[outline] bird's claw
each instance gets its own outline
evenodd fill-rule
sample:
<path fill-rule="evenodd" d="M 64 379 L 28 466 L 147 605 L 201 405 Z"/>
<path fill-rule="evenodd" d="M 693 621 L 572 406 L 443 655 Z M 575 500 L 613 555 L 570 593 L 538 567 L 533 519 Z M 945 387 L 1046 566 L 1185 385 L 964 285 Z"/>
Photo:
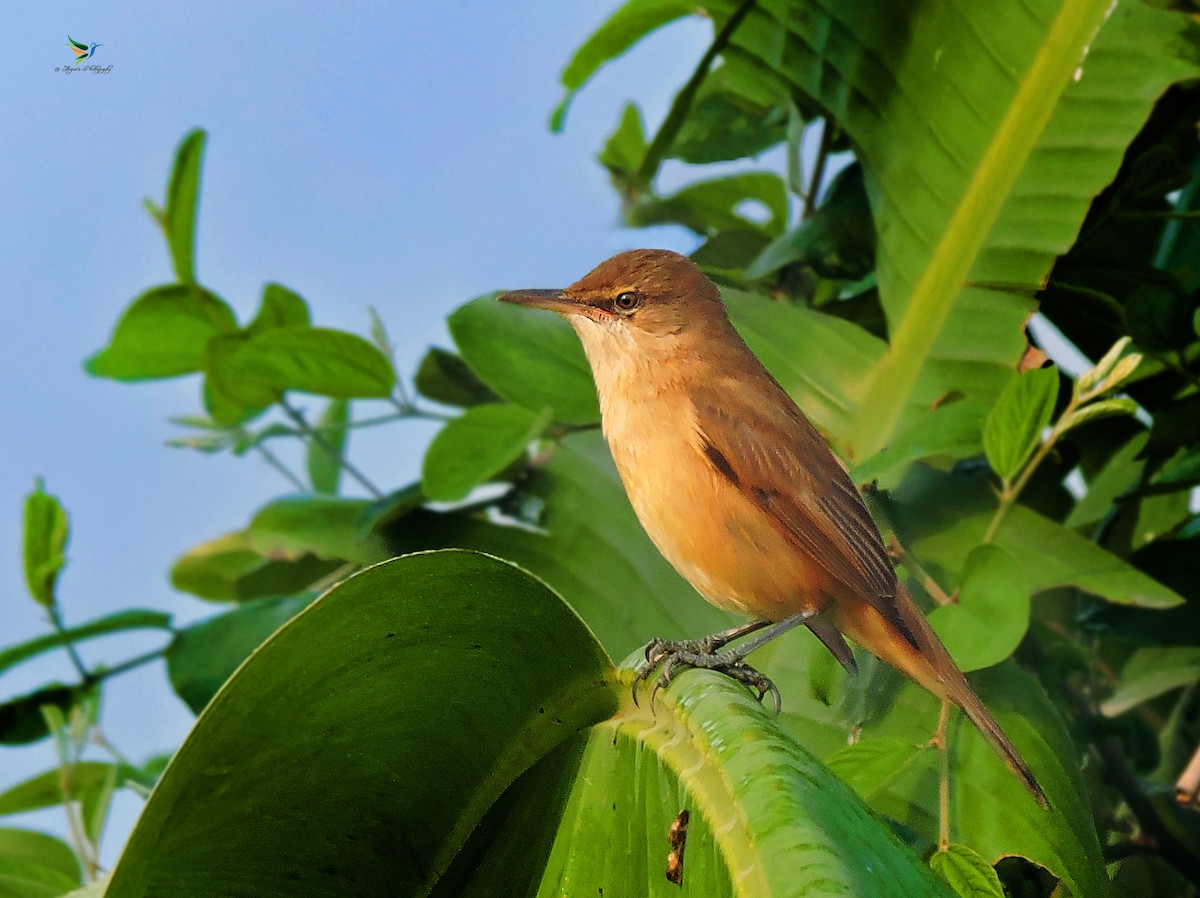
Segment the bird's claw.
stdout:
<path fill-rule="evenodd" d="M 775 714 L 779 713 L 782 705 L 780 692 L 771 680 L 754 668 L 746 664 L 738 650 L 716 651 L 721 647 L 710 637 L 705 639 L 674 642 L 655 638 L 644 648 L 645 661 L 637 666 L 632 685 L 633 702 L 638 705 L 638 686 L 649 680 L 657 669 L 659 673 L 649 691 L 649 705 L 653 714 L 655 697 L 660 690 L 668 687 L 676 675 L 676 668 L 712 670 L 723 674 L 755 691 L 761 703 L 769 693 L 772 698 Z"/>

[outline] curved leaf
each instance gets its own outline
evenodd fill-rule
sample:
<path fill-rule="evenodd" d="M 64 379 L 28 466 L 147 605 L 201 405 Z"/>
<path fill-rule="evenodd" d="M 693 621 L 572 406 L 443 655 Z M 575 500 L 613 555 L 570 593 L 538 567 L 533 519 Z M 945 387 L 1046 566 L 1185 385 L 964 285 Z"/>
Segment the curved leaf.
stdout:
<path fill-rule="evenodd" d="M 107 898 L 146 894 L 226 895 L 244 893 L 327 896 L 424 893 L 440 877 L 495 799 L 538 758 L 614 709 L 610 663 L 577 617 L 542 585 L 504 562 L 471 553 L 441 551 L 391 560 L 354 576 L 295 618 L 252 656 L 212 702 L 160 780 L 112 876 Z"/>
<path fill-rule="evenodd" d="M 284 325 L 263 331 L 240 343 L 235 352 L 223 361 L 225 378 L 231 382 L 277 395 L 289 389 L 336 398 L 386 398 L 395 385 L 395 375 L 390 362 L 374 345 L 352 333 L 303 325 Z"/>
<path fill-rule="evenodd" d="M 66 547 L 69 537 L 69 522 L 66 512 L 58 498 L 45 492 L 43 482 L 38 478 L 34 490 L 25 497 L 23 508 L 23 566 L 27 587 L 35 601 L 47 608 L 52 608 L 56 604 L 55 587 L 58 575 L 66 563 Z"/>
<path fill-rule="evenodd" d="M 123 380 L 166 378 L 201 371 L 204 366 L 206 344 L 215 336 L 235 332 L 237 325 L 233 312 L 226 303 L 214 294 L 194 284 L 174 284 L 150 289 L 135 299 L 121 316 L 107 346 L 85 361 L 85 369 L 94 376 Z"/>
<path fill-rule="evenodd" d="M 144 629 L 171 630 L 171 615 L 158 611 L 134 609 L 127 609 L 66 629 L 62 634 L 52 633 L 0 650 L 0 673 L 29 659 L 61 647 L 67 640 L 76 643 L 115 633 Z"/>
<path fill-rule="evenodd" d="M 195 282 L 195 234 L 199 196 L 199 183 L 207 135 L 203 129 L 195 129 L 185 136 L 177 150 L 168 185 L 162 220 L 177 277 L 182 282 Z"/>

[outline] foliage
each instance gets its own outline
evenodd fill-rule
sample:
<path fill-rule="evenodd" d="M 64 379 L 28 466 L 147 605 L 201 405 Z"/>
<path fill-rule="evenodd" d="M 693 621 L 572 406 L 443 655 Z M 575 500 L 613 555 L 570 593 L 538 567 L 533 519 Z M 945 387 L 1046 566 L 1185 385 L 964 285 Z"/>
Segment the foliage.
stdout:
<path fill-rule="evenodd" d="M 408 894 L 676 894 L 664 874 L 670 849 L 692 894 L 1189 895 L 1200 880 L 1200 819 L 1167 794 L 1198 742 L 1200 518 L 1190 504 L 1200 477 L 1199 211 L 1200 32 L 1190 16 L 1131 0 L 1038 0 L 1020 5 L 714 0 L 713 43 L 653 134 L 632 101 L 600 152 L 629 226 L 676 224 L 697 236 L 693 258 L 721 285 L 735 326 L 843 456 L 876 510 L 905 577 L 932 607 L 931 622 L 1043 783 L 1052 809 L 1042 812 L 975 732 L 955 714 L 938 744 L 939 702 L 863 654 L 852 678 L 808 634 L 790 633 L 755 654 L 785 696 L 777 720 L 719 676 L 687 672 L 650 708 L 632 703 L 625 657 L 652 637 L 698 636 L 730 624 L 666 565 L 637 526 L 597 429 L 598 407 L 583 352 L 562 320 L 476 298 L 450 314 L 454 350 L 431 348 L 406 386 L 377 315 L 368 338 L 316 326 L 303 297 L 270 283 L 248 324 L 197 277 L 194 237 L 205 135 L 195 131 L 180 145 L 163 208 L 148 204 L 166 239 L 177 280 L 137 296 L 86 369 L 95 376 L 132 381 L 200 374 L 203 415 L 183 418 L 179 447 L 257 455 L 287 478 L 293 493 L 268 500 L 248 524 L 185 552 L 171 572 L 176 588 L 224 608 L 187 628 L 137 608 L 66 627 L 60 597 L 67 514 L 39 483 L 26 504 L 25 576 L 53 632 L 0 652 L 0 671 L 62 647 L 72 678 L 0 704 L 0 742 L 53 738 L 58 767 L 0 794 L 0 815 L 63 803 L 73 845 L 18 830 L 0 830 L 0 891 L 55 895 L 96 875 L 96 847 L 114 790 L 158 784 L 104 894 L 359 894 L 363 889 Z M 164 656 L 174 691 L 201 717 L 171 764 L 83 758 L 98 731 L 98 695 L 122 672 Z M 568 61 L 553 127 L 565 127 L 570 98 L 599 70 L 653 30 L 696 10 L 675 0 L 628 0 Z M 412 483 L 379 487 L 349 459 L 352 430 L 416 418 L 443 423 Z M 161 650 L 90 670 L 73 649 L 83 639 L 133 629 L 161 629 L 170 638 Z M 656 189 L 664 169 L 753 160 L 708 171 L 668 195 Z M 306 443 L 306 479 L 271 451 L 277 439 Z M 686 853 L 667 837 L 688 810 Z M 295 394 L 329 399 L 314 421 Z M 1064 336 L 1089 360 L 1069 368 Z"/>

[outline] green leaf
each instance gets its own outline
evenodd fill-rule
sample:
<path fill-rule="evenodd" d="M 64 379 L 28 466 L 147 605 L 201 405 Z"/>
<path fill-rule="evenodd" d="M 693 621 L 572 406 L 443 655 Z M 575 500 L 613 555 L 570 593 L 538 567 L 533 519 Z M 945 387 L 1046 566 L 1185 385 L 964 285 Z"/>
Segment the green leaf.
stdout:
<path fill-rule="evenodd" d="M 395 386 L 395 375 L 389 360 L 371 343 L 351 333 L 302 325 L 284 325 L 258 333 L 239 345 L 225 365 L 225 376 L 230 381 L 278 396 L 289 389 L 336 398 L 386 398 Z"/>
<path fill-rule="evenodd" d="M 944 849 L 934 852 L 929 861 L 930 867 L 949 884 L 961 898 L 1005 898 L 1005 893 L 994 867 L 969 847 L 952 843 Z"/>
<path fill-rule="evenodd" d="M 973 400 L 963 400 L 939 405 L 922 418 L 916 420 L 885 449 L 852 469 L 854 482 L 861 484 L 878 481 L 881 488 L 888 489 L 898 484 L 903 474 L 913 462 L 939 457 L 955 460 L 973 457 L 981 453 L 983 428 L 989 409 L 984 403 Z"/>
<path fill-rule="evenodd" d="M 567 91 L 551 116 L 550 127 L 554 133 L 562 130 L 569 104 L 575 94 L 603 64 L 624 53 L 637 41 L 663 25 L 694 12 L 694 5 L 683 0 L 630 0 L 610 17 L 575 53 L 562 72 L 560 80 Z"/>
<path fill-rule="evenodd" d="M 285 497 L 271 501 L 256 512 L 245 531 L 250 547 L 259 555 L 277 560 L 296 560 L 311 552 L 319 558 L 364 562 L 379 560 L 378 550 L 369 542 L 362 541 L 359 526 L 362 516 L 371 503 L 364 499 L 353 499 L 318 494 Z"/>
<path fill-rule="evenodd" d="M 959 667 L 965 672 L 992 666 L 1010 657 L 1029 629 L 1031 607 L 1029 590 L 1021 566 L 1006 550 L 997 545 L 983 544 L 972 550 L 966 561 L 957 603 L 938 607 L 929 616 L 929 621 Z"/>
<path fill-rule="evenodd" d="M 554 313 L 522 308 L 497 302 L 493 293 L 460 306 L 448 319 L 449 328 L 457 346 L 468 366 L 490 389 L 503 398 L 534 411 L 550 406 L 557 420 L 573 424 L 591 424 L 599 421 L 599 408 L 590 369 L 578 340 L 568 323 Z"/>
<path fill-rule="evenodd" d="M 1058 389 L 1058 372 L 1056 368 L 1030 370 L 1014 378 L 1000 395 L 984 424 L 983 444 L 990 466 L 1003 481 L 1008 482 L 1019 473 L 1040 442 L 1042 432 L 1048 425 L 1054 410 Z"/>
<path fill-rule="evenodd" d="M 1131 375 L 1142 360 L 1142 356 L 1135 353 L 1124 355 L 1131 342 L 1130 337 L 1122 337 L 1116 342 L 1094 367 L 1080 374 L 1075 383 L 1076 396 L 1080 398 L 1089 398 L 1101 395 L 1118 386 Z"/>
<path fill-rule="evenodd" d="M 552 419 L 552 412 L 548 407 L 539 413 L 511 404 L 487 404 L 470 409 L 446 425 L 435 437 L 426 453 L 423 466 L 422 485 L 425 495 L 435 501 L 457 501 L 501 471 L 526 452 L 527 447 L 542 434 Z"/>
<path fill-rule="evenodd" d="M 396 894 L 475 895 L 552 893 L 669 896 L 678 892 L 664 877 L 668 826 L 682 808 L 690 809 L 684 888 L 716 898 L 738 894 L 798 895 L 811 890 L 812 878 L 796 879 L 796 868 L 813 870 L 839 894 L 948 895 L 925 866 L 776 724 L 743 688 L 713 674 L 685 674 L 653 713 L 631 704 L 628 681 L 615 682 L 610 662 L 580 620 L 542 584 L 508 564 L 472 553 L 438 552 L 395 559 L 357 574 L 296 617 L 250 657 L 210 704 L 156 788 L 113 874 L 110 896 L 183 888 L 198 898 L 237 891 L 302 895 Z M 404 850 L 394 851 L 398 822 L 403 821 Z"/>
<path fill-rule="evenodd" d="M 542 585 L 505 563 L 468 553 L 435 553 L 393 560 L 359 573 L 311 606 L 254 653 L 202 716 L 156 788 L 112 876 L 111 896 L 142 894 L 150 883 L 188 882 L 188 893 L 200 897 L 249 890 L 266 894 L 286 885 L 288 894 L 406 894 L 432 886 L 502 791 L 537 759 L 587 725 L 608 716 L 617 703 L 606 678 L 612 666 L 577 617 Z M 403 850 L 395 851 L 398 826 L 403 829 Z M 210 787 L 196 790 L 197 776 Z"/>
<path fill-rule="evenodd" d="M 0 704 L 0 745 L 21 745 L 35 742 L 50 734 L 42 711 L 43 706 L 50 706 L 65 711 L 73 707 L 82 695 L 82 688 L 54 683 L 42 687 L 24 695 L 10 699 Z"/>
<path fill-rule="evenodd" d="M 57 766 L 9 788 L 0 794 L 0 817 L 60 805 L 63 801 L 63 770 Z M 111 773 L 116 768 L 114 764 L 91 761 L 81 761 L 70 765 L 67 788 L 71 795 L 79 796 L 93 789 L 102 788 Z"/>
<path fill-rule="evenodd" d="M 287 559 L 271 559 L 256 551 L 247 533 L 241 531 L 227 534 L 194 547 L 175 561 L 170 572 L 172 587 L 204 599 L 223 601 L 243 601 L 272 596 L 289 595 L 303 590 L 325 577 L 343 563 L 340 559 L 321 559 L 308 553 Z"/>
<path fill-rule="evenodd" d="M 112 800 L 119 778 L 119 770 L 114 767 L 99 787 L 83 792 L 80 804 L 81 817 L 86 835 L 93 844 L 99 844 L 107 822 Z"/>
<path fill-rule="evenodd" d="M 201 167 L 207 136 L 205 131 L 197 129 L 187 134 L 178 148 L 170 177 L 162 219 L 177 277 L 182 283 L 195 282 L 195 236 Z"/>
<path fill-rule="evenodd" d="M 1093 402 L 1078 409 L 1062 419 L 1058 426 L 1061 433 L 1089 422 L 1102 418 L 1123 415 L 1131 415 L 1137 412 L 1137 405 L 1132 399 L 1124 398 L 1119 398 Z"/>
<path fill-rule="evenodd" d="M 466 408 L 483 403 L 497 401 L 498 397 L 482 382 L 458 355 L 438 347 L 431 347 L 420 363 L 414 381 L 418 394 L 444 405 Z"/>
<path fill-rule="evenodd" d="M 55 837 L 44 833 L 22 829 L 0 828 L 0 859 L 9 861 L 16 860 L 34 864 L 53 871 L 77 884 L 81 881 L 81 872 L 79 862 L 73 850 L 63 841 Z"/>
<path fill-rule="evenodd" d="M 1200 648 L 1188 647 L 1144 648 L 1134 652 L 1122 669 L 1112 694 L 1101 705 L 1101 711 L 1108 716 L 1117 716 L 1144 702 L 1177 688 L 1190 685 L 1200 680 Z"/>
<path fill-rule="evenodd" d="M 268 283 L 264 288 L 260 307 L 255 317 L 246 328 L 247 333 L 254 335 L 273 328 L 292 326 L 311 326 L 311 313 L 305 300 L 295 292 L 277 283 Z"/>
<path fill-rule="evenodd" d="M 25 497 L 23 513 L 23 548 L 24 574 L 28 590 L 35 601 L 47 608 L 53 608 L 56 604 L 55 587 L 58 576 L 66 562 L 66 549 L 69 537 L 69 522 L 66 512 L 58 498 L 45 492 L 43 483 L 40 478 L 35 481 L 35 489 Z"/>
<path fill-rule="evenodd" d="M 279 397 L 277 392 L 259 383 L 240 380 L 235 365 L 236 357 L 250 338 L 245 331 L 239 333 L 218 335 L 207 342 L 204 353 L 204 406 L 218 426 L 233 427 L 247 423 L 277 401 Z"/>
<path fill-rule="evenodd" d="M 675 138 L 667 155 L 691 164 L 704 164 L 739 159 L 756 155 L 785 140 L 785 118 L 752 102 L 732 88 L 724 68 L 719 67 L 709 73 L 700 86 L 687 117 Z"/>
<path fill-rule="evenodd" d="M 315 428 L 323 439 L 309 441 L 306 457 L 309 480 L 314 490 L 321 493 L 337 494 L 342 470 L 342 462 L 349 435 L 350 403 L 343 399 L 334 399 L 328 403 Z"/>
<path fill-rule="evenodd" d="M 644 125 L 639 107 L 633 103 L 627 103 L 623 110 L 621 120 L 617 127 L 607 140 L 597 159 L 621 185 L 628 184 L 638 171 L 646 152 L 647 144 Z"/>
<path fill-rule="evenodd" d="M 1018 560 L 1033 594 L 1064 586 L 1073 586 L 1111 602 L 1155 609 L 1180 605 L 1184 599 L 1170 589 L 1084 537 L 1020 504 L 1011 507 L 993 541 Z M 902 542 L 946 589 L 957 588 L 968 554 L 982 541 L 995 510 L 995 498 L 985 480 L 965 474 L 945 475 L 917 468 L 893 495 L 897 502 L 889 511 Z"/>
<path fill-rule="evenodd" d="M 787 223 L 787 190 L 782 179 L 770 172 L 743 172 L 691 184 L 666 197 L 648 196 L 638 199 L 628 211 L 626 217 L 630 225 L 641 227 L 665 224 L 680 224 L 703 236 L 734 228 L 747 228 L 775 236 L 782 233 Z M 746 203 L 757 209 L 754 214 L 746 214 Z"/>
<path fill-rule="evenodd" d="M 107 346 L 85 361 L 85 369 L 94 376 L 129 381 L 174 377 L 203 370 L 206 345 L 214 336 L 235 332 L 237 325 L 233 312 L 226 303 L 214 294 L 194 284 L 174 284 L 150 289 L 135 299 L 122 315 Z"/>
<path fill-rule="evenodd" d="M 194 713 L 199 714 L 220 688 L 246 658 L 273 633 L 313 601 L 314 595 L 302 595 L 289 598 L 252 602 L 226 613 L 196 623 L 178 632 L 166 652 L 167 675 L 174 691 Z"/>
<path fill-rule="evenodd" d="M 65 634 L 52 633 L 0 650 L 0 674 L 29 659 L 61 647 L 65 642 L 64 636 L 75 644 L 91 639 L 115 633 L 147 629 L 170 630 L 172 617 L 168 614 L 152 610 L 126 609 L 65 630 Z"/>
<path fill-rule="evenodd" d="M 68 877 L 57 871 L 32 862 L 9 857 L 0 856 L 0 895 L 22 898 L 56 898 L 78 885 L 78 879 Z"/>

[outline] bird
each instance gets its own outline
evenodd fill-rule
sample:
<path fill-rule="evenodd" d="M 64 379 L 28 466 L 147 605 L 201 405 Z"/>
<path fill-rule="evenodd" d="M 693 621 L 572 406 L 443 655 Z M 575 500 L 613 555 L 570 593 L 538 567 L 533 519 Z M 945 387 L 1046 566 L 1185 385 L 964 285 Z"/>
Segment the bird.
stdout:
<path fill-rule="evenodd" d="M 773 378 L 731 324 L 718 288 L 690 258 L 667 250 L 641 249 L 616 254 L 566 289 L 512 291 L 497 297 L 503 302 L 555 312 L 566 318 L 580 339 L 597 387 L 603 433 L 636 516 L 658 551 L 709 603 L 752 619 L 747 623 L 697 640 L 651 640 L 632 687 L 660 672 L 651 693 L 669 685 L 677 669 L 704 668 L 722 673 L 781 703 L 775 684 L 744 661 L 750 652 L 786 631 L 805 625 L 849 672 L 856 669 L 848 638 L 943 700 L 959 706 L 1041 806 L 1049 806 L 1035 775 L 965 678 L 897 576 L 879 532 L 843 463 L 780 384 Z"/>
<path fill-rule="evenodd" d="M 76 55 L 74 65 L 78 66 L 82 61 L 92 57 L 97 47 L 104 44 L 93 42 L 89 45 L 74 41 L 68 34 L 68 45 Z"/>

